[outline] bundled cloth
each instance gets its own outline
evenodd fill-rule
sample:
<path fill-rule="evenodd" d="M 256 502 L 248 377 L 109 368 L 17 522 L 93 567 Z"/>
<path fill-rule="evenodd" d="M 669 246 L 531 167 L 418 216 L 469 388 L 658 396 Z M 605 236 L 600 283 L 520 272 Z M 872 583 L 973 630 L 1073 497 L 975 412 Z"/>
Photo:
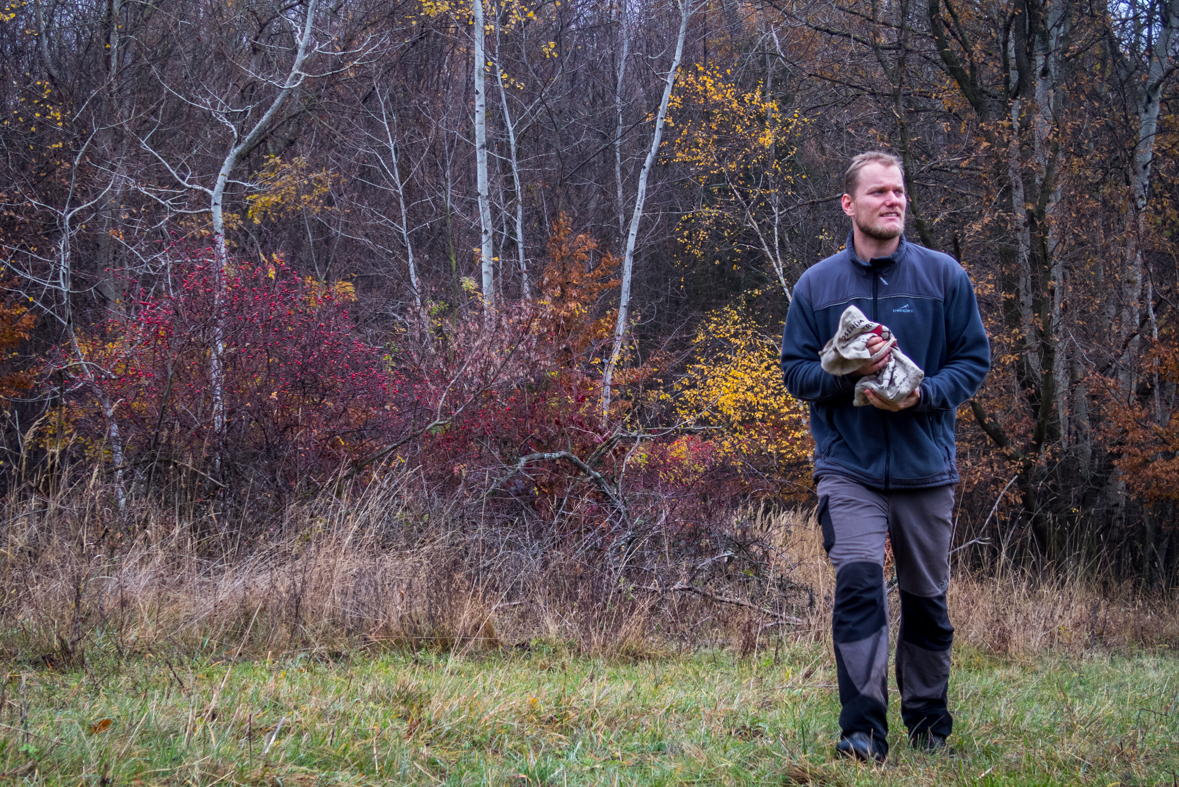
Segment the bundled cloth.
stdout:
<path fill-rule="evenodd" d="M 841 376 L 854 372 L 870 361 L 874 362 L 891 350 L 891 356 L 885 366 L 873 374 L 862 377 L 856 382 L 854 405 L 858 407 L 870 405 L 864 390 L 871 390 L 884 400 L 896 405 L 907 397 L 921 384 L 925 373 L 896 347 L 896 341 L 891 331 L 885 326 L 869 320 L 856 306 L 850 304 L 841 315 L 839 327 L 834 337 L 826 343 L 820 354 L 822 368 L 830 374 Z M 875 353 L 868 352 L 868 343 L 875 336 L 885 341 Z"/>

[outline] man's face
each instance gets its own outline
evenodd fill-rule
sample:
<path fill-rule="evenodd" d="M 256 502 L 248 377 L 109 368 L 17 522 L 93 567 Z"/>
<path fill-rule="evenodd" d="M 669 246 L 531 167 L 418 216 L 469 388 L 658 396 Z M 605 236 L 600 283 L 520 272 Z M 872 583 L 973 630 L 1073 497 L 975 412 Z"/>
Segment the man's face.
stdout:
<path fill-rule="evenodd" d="M 906 194 L 901 171 L 895 166 L 872 162 L 861 168 L 854 195 L 844 194 L 842 198 L 842 208 L 864 235 L 882 241 L 892 240 L 903 232 L 906 206 Z"/>

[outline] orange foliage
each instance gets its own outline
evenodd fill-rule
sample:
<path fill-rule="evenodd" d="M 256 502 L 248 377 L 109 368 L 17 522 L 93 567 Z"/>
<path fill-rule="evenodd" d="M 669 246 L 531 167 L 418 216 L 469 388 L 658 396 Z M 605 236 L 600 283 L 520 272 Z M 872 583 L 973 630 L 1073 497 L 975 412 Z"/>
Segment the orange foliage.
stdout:
<path fill-rule="evenodd" d="M 612 334 L 613 318 L 608 314 L 598 319 L 591 318 L 591 311 L 602 295 L 620 284 L 614 276 L 619 261 L 609 253 L 602 255 L 597 264 L 592 266 L 592 255 L 598 244 L 586 233 L 572 237 L 567 216 L 561 214 L 556 221 L 548 245 L 549 260 L 541 277 L 541 307 L 537 332 L 541 337 L 547 333 L 563 362 L 580 360 L 587 351 L 591 352 Z"/>
<path fill-rule="evenodd" d="M 11 301 L 0 303 L 0 363 L 5 365 L 17 355 L 12 349 L 28 338 L 35 323 L 35 318 L 25 306 Z M 13 372 L 6 374 L 0 374 L 0 398 L 10 398 L 30 387 L 31 375 L 26 372 Z"/>
<path fill-rule="evenodd" d="M 1098 377 L 1107 391 L 1105 437 L 1120 455 L 1115 462 L 1130 490 L 1152 501 L 1179 500 L 1179 413 L 1170 408 L 1164 408 L 1162 424 L 1157 417 L 1153 397 L 1127 402 L 1120 400 L 1116 384 L 1105 378 Z M 1147 358 L 1161 383 L 1179 384 L 1179 350 L 1168 344 L 1156 341 L 1152 344 Z"/>

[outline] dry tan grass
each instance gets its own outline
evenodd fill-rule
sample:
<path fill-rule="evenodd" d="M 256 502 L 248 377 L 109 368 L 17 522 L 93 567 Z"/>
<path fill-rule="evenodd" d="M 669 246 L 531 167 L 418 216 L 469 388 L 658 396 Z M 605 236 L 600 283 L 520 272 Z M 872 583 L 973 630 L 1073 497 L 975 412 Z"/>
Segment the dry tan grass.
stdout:
<path fill-rule="evenodd" d="M 135 652 L 160 646 L 209 649 L 229 655 L 309 647 L 341 650 L 359 645 L 457 649 L 525 647 L 534 640 L 569 643 L 581 651 L 644 658 L 669 646 L 728 645 L 745 657 L 770 642 L 774 634 L 827 642 L 834 575 L 822 549 L 819 529 L 808 512 L 751 515 L 737 520 L 733 542 L 756 546 L 747 562 L 671 556 L 654 533 L 632 546 L 630 556 L 589 553 L 576 543 L 521 541 L 502 531 L 430 525 L 408 506 L 399 486 L 372 487 L 352 497 L 324 497 L 285 510 L 258 548 L 227 541 L 235 523 L 207 521 L 141 500 L 117 514 L 101 484 L 92 478 L 49 495 L 28 489 L 5 498 L 0 543 L 0 616 L 13 623 L 0 633 L 0 645 L 13 657 L 37 656 L 54 665 L 78 661 L 93 646 Z M 1076 653 L 1097 645 L 1174 645 L 1179 642 L 1179 605 L 1172 599 L 1139 599 L 1129 590 L 1106 593 L 1080 577 L 1040 578 L 1009 568 L 984 578 L 957 571 L 949 593 L 958 641 L 1005 658 L 1054 650 Z"/>
<path fill-rule="evenodd" d="M 969 643 L 988 653 L 1004 656 L 1034 655 L 1048 650 L 1076 655 L 1098 646 L 1179 647 L 1179 605 L 1173 597 L 1143 598 L 1130 587 L 1103 592 L 1093 581 L 1071 576 L 1041 578 L 1016 570 L 1008 570 L 994 577 L 980 578 L 961 572 L 952 582 L 949 603 L 958 641 Z"/>
<path fill-rule="evenodd" d="M 1072 571 L 1044 569 L 1035 572 L 1006 563 L 983 577 L 955 564 L 947 597 L 957 643 L 970 645 L 990 654 L 1007 657 L 1028 656 L 1050 651 L 1075 655 L 1097 646 L 1179 647 L 1179 601 L 1173 595 L 1145 597 L 1130 586 L 1110 587 Z M 795 561 L 797 580 L 814 588 L 822 603 L 807 620 L 828 629 L 836 574 L 823 554 L 821 529 L 808 512 L 778 515 L 767 527 L 783 553 Z M 899 609 L 895 589 L 890 595 L 890 611 L 895 622 Z"/>
<path fill-rule="evenodd" d="M 416 642 L 495 641 L 493 610 L 464 576 L 456 549 L 439 540 L 420 540 L 413 550 L 389 547 L 390 511 L 382 494 L 367 495 L 351 506 L 331 499 L 290 510 L 282 527 L 263 548 L 221 548 L 195 536 L 201 525 L 144 502 L 121 515 L 102 505 L 99 490 L 88 484 L 49 497 L 30 493 L 8 497 L 0 560 L 0 606 L 16 628 L 4 633 L 8 644 L 66 661 L 76 657 L 100 631 L 119 648 L 146 649 L 158 642 L 236 644 L 246 640 L 256 647 L 281 648 L 298 644 L 395 641 L 410 645 Z"/>

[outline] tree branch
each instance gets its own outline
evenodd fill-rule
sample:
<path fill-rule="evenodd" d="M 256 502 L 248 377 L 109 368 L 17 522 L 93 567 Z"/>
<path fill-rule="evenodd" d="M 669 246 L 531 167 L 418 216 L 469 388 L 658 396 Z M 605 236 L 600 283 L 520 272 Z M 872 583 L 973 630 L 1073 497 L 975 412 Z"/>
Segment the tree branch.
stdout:
<path fill-rule="evenodd" d="M 521 457 L 512 471 L 502 480 L 493 485 L 491 492 L 501 486 L 504 481 L 521 472 L 528 464 L 538 461 L 554 461 L 565 460 L 570 462 L 585 474 L 589 476 L 610 501 L 625 522 L 629 520 L 623 502 L 607 480 L 584 461 L 571 452 L 566 451 L 556 452 L 538 452 Z"/>
<path fill-rule="evenodd" d="M 656 586 L 637 586 L 635 588 L 657 593 L 674 592 L 689 593 L 713 602 L 741 607 L 752 610 L 783 623 L 794 625 L 802 625 L 806 622 L 799 618 L 785 615 L 757 605 L 745 600 L 709 592 L 692 584 L 680 582 L 669 588 L 663 588 Z"/>

